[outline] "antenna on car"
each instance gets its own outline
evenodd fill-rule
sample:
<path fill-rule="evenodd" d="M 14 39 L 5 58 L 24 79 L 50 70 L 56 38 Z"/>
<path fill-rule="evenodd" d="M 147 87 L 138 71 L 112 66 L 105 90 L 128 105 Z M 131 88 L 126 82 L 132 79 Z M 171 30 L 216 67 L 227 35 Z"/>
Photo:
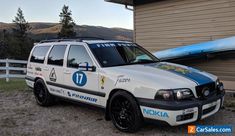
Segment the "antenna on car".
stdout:
<path fill-rule="evenodd" d="M 76 38 L 68 39 L 64 38 L 58 39 L 42 40 L 38 43 L 43 43 L 58 42 L 70 42 L 68 41 L 82 42 L 84 40 L 105 40 L 105 39 L 98 37 L 74 37 Z"/>

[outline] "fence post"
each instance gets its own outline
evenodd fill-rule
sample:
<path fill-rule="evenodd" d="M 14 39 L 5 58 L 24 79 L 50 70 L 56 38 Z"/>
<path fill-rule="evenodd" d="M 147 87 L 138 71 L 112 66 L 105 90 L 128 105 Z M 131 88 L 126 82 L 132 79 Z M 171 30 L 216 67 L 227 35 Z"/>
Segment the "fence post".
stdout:
<path fill-rule="evenodd" d="M 6 82 L 9 82 L 9 72 L 10 74 L 9 69 L 9 62 L 7 57 L 6 62 Z"/>

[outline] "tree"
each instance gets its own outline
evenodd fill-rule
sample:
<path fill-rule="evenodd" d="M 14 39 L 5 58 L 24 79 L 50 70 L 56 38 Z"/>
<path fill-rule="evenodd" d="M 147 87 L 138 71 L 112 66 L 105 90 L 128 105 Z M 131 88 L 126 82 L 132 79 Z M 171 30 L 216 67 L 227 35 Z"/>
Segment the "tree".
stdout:
<path fill-rule="evenodd" d="M 7 45 L 6 38 L 8 37 L 6 29 L 3 29 L 2 33 L 0 33 L 0 58 L 4 58 L 3 59 L 7 58 L 8 49 L 7 48 L 8 46 Z"/>
<path fill-rule="evenodd" d="M 72 16 L 72 13 L 68 6 L 64 5 L 62 9 L 62 11 L 59 16 L 60 17 L 60 21 L 61 29 L 59 33 L 58 32 L 58 37 L 61 38 L 72 38 L 76 36 L 76 32 L 74 30 L 74 26 L 76 25 L 71 16 Z"/>
<path fill-rule="evenodd" d="M 25 19 L 23 13 L 23 12 L 19 7 L 18 9 L 17 16 L 16 14 L 14 21 L 13 19 L 13 23 L 15 23 L 15 28 L 13 28 L 13 32 L 17 37 L 21 38 L 25 38 L 27 35 L 27 31 L 29 31 L 31 29 L 28 23 Z"/>
<path fill-rule="evenodd" d="M 9 51 L 9 57 L 17 59 L 27 59 L 27 58 L 29 55 L 31 49 L 33 45 L 33 40 L 28 37 L 27 34 L 30 29 L 31 29 L 29 24 L 25 19 L 23 13 L 23 12 L 19 7 L 16 15 L 13 21 L 13 22 L 15 25 L 13 29 L 12 30 L 12 37 L 10 37 L 8 41 Z"/>

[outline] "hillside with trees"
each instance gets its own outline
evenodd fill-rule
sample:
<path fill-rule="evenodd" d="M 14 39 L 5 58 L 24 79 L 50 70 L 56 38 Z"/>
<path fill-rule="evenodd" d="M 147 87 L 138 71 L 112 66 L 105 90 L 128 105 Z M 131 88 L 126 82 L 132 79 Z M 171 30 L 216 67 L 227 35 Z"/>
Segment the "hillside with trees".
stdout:
<path fill-rule="evenodd" d="M 126 40 L 131 41 L 133 37 L 133 31 L 129 29 L 117 28 L 110 28 L 99 26 L 79 25 L 73 26 L 76 33 L 77 37 L 100 37 L 106 39 Z M 34 23 L 29 23 L 29 24 L 31 28 L 29 31 L 29 37 L 38 41 L 45 39 L 48 39 L 57 38 L 58 35 L 57 35 L 60 30 L 60 24 L 58 23 L 50 23 L 36 22 L 32 22 Z M 14 25 L 13 23 L 0 23 L 0 36 L 1 34 L 2 36 L 4 28 L 7 32 L 7 33 L 11 33 L 12 29 Z"/>
<path fill-rule="evenodd" d="M 60 22 L 58 23 L 47 23 L 35 22 L 31 23 L 27 22 L 24 16 L 23 11 L 19 8 L 15 17 L 12 23 L 6 23 L 0 22 L 0 59 L 8 58 L 15 59 L 19 59 L 26 60 L 32 47 L 34 43 L 43 40 L 50 39 L 63 38 L 86 37 L 97 37 L 109 40 L 125 40 L 132 41 L 132 37 L 133 31 L 128 29 L 118 28 L 109 28 L 98 26 L 76 25 L 72 18 L 72 11 L 70 11 L 68 6 L 64 5 L 60 13 L 59 12 Z"/>

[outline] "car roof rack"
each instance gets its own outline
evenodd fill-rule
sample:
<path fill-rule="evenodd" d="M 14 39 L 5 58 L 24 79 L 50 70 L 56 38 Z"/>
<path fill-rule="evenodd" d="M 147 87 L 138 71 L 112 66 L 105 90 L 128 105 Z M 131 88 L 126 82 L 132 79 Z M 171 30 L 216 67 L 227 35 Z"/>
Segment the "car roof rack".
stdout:
<path fill-rule="evenodd" d="M 74 37 L 76 38 L 68 39 L 64 38 L 58 39 L 42 40 L 38 43 L 43 43 L 58 42 L 73 42 L 71 41 L 78 42 L 82 42 L 84 40 L 105 40 L 105 39 L 97 37 Z"/>

